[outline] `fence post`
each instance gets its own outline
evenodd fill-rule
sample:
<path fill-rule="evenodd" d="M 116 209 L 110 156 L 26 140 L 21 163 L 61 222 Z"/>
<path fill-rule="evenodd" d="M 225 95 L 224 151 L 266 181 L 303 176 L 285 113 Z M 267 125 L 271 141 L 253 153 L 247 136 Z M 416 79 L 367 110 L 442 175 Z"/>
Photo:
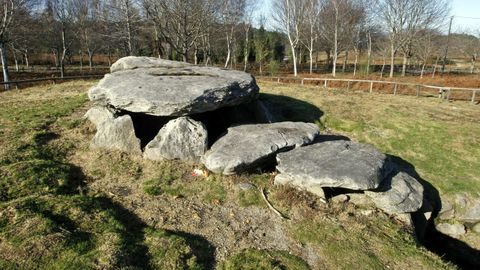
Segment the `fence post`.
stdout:
<path fill-rule="evenodd" d="M 370 82 L 370 87 L 369 92 L 372 93 L 373 89 L 373 81 Z"/>
<path fill-rule="evenodd" d="M 324 80 L 324 88 L 327 89 L 327 80 Z"/>
<path fill-rule="evenodd" d="M 419 97 L 420 86 L 418 85 L 416 85 L 416 96 Z"/>
<path fill-rule="evenodd" d="M 302 87 L 304 84 L 304 79 L 302 78 L 301 83 Z"/>
<path fill-rule="evenodd" d="M 394 93 L 392 94 L 396 95 L 397 91 L 398 84 L 395 83 L 394 86 Z"/>
<path fill-rule="evenodd" d="M 471 91 L 473 92 L 472 95 L 472 100 L 471 101 L 473 105 L 475 102 L 475 100 L 476 90 Z"/>
<path fill-rule="evenodd" d="M 451 90 L 452 89 L 448 88 L 447 97 L 447 101 L 450 101 Z"/>
<path fill-rule="evenodd" d="M 15 84 L 15 88 L 18 90 L 19 89 L 19 85 L 17 81 Z"/>
<path fill-rule="evenodd" d="M 277 83 L 280 83 L 280 77 L 277 78 Z"/>
<path fill-rule="evenodd" d="M 350 90 L 350 85 L 351 81 L 349 79 L 347 82 L 347 90 Z"/>

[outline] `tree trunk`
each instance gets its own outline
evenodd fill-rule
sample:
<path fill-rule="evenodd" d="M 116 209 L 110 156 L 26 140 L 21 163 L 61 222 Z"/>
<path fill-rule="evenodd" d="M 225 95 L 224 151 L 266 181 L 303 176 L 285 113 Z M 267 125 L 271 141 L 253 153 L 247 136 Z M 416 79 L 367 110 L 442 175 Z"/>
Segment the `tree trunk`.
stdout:
<path fill-rule="evenodd" d="M 471 68 L 470 73 L 473 74 L 474 74 L 476 61 L 476 56 L 474 56 L 476 55 L 472 56 L 471 61 Z"/>
<path fill-rule="evenodd" d="M 88 49 L 88 55 L 89 65 L 89 69 L 92 70 L 93 68 L 93 62 L 94 50 Z"/>
<path fill-rule="evenodd" d="M 426 65 L 426 61 L 424 61 L 422 65 L 421 73 L 420 78 L 423 78 L 424 74 L 425 67 Z"/>
<path fill-rule="evenodd" d="M 60 68 L 61 78 L 63 78 L 65 74 L 65 68 L 64 64 L 67 50 L 66 43 L 66 34 L 65 23 L 62 23 L 61 37 L 62 41 L 62 54 L 60 60 Z"/>
<path fill-rule="evenodd" d="M 14 59 L 15 67 L 15 71 L 17 72 L 21 71 L 19 69 L 19 65 L 17 55 L 14 49 L 13 48 L 12 54 Z"/>
<path fill-rule="evenodd" d="M 29 66 L 29 63 L 28 50 L 25 50 L 23 53 L 24 58 L 26 67 L 28 70 Z"/>
<path fill-rule="evenodd" d="M 348 50 L 345 52 L 345 57 L 342 68 L 342 73 L 345 73 L 347 66 L 349 53 Z"/>
<path fill-rule="evenodd" d="M 289 32 L 288 36 L 291 49 L 292 57 L 293 62 L 294 76 L 297 77 L 297 66 L 296 51 L 295 44 L 294 44 L 290 34 Z"/>
<path fill-rule="evenodd" d="M 432 77 L 433 78 L 435 78 L 437 67 L 439 59 L 439 56 L 437 56 L 433 70 Z"/>
<path fill-rule="evenodd" d="M 405 77 L 406 73 L 406 69 L 408 58 L 407 60 L 407 55 L 405 52 L 403 55 L 402 71 L 401 76 L 404 77 Z"/>
<path fill-rule="evenodd" d="M 353 75 L 355 78 L 357 69 L 359 54 L 358 49 L 356 49 L 355 52 L 355 57 L 354 66 Z"/>
<path fill-rule="evenodd" d="M 227 55 L 224 67 L 227 68 L 228 68 L 228 64 L 230 63 L 231 53 L 232 48 L 231 47 L 232 40 L 233 34 L 231 37 L 230 34 L 227 30 L 226 34 L 227 48 Z M 233 33 L 233 30 L 232 31 Z"/>
<path fill-rule="evenodd" d="M 390 68 L 390 72 L 389 77 L 392 78 L 393 78 L 394 74 L 394 66 L 395 56 L 396 52 L 392 41 L 391 44 L 391 51 Z"/>
<path fill-rule="evenodd" d="M 11 86 L 8 82 L 10 82 L 9 72 L 8 67 L 7 55 L 5 49 L 5 44 L 2 42 L 0 42 L 0 55 L 2 66 L 3 75 L 4 81 L 8 83 L 6 84 L 4 84 L 4 88 L 5 90 L 9 90 L 11 87 Z"/>
<path fill-rule="evenodd" d="M 80 70 L 83 70 L 83 61 L 84 55 L 83 50 L 80 50 L 79 54 L 80 52 Z"/>
<path fill-rule="evenodd" d="M 338 56 L 338 30 L 337 19 L 337 15 L 335 18 L 336 21 L 335 22 L 334 41 L 334 45 L 333 58 L 332 75 L 334 77 L 336 77 L 336 67 Z"/>
<path fill-rule="evenodd" d="M 366 75 L 369 76 L 370 72 L 371 59 L 372 47 L 371 33 L 369 32 L 368 31 L 367 36 L 368 47 L 367 58 Z"/>
<path fill-rule="evenodd" d="M 124 0 L 125 6 L 125 13 L 127 37 L 127 56 L 133 55 L 132 54 L 133 49 L 132 42 L 132 34 L 130 16 L 130 6 L 128 0 Z"/>
<path fill-rule="evenodd" d="M 383 56 L 383 62 L 381 70 L 381 76 L 379 77 L 383 78 L 384 71 L 386 64 L 386 58 L 387 57 Z"/>
<path fill-rule="evenodd" d="M 249 51 L 249 34 L 250 26 L 247 26 L 245 29 L 246 33 L 245 34 L 245 40 L 244 57 L 244 67 L 243 71 L 246 72 L 247 70 L 248 61 Z"/>
<path fill-rule="evenodd" d="M 194 64 L 197 65 L 198 65 L 198 48 L 196 44 L 194 46 Z"/>

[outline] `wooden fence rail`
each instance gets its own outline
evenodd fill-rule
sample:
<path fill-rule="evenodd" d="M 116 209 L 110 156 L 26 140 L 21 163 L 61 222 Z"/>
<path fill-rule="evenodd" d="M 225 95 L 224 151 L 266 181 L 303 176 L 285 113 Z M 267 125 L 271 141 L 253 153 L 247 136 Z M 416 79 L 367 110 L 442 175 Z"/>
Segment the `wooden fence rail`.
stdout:
<path fill-rule="evenodd" d="M 66 80 L 87 79 L 101 78 L 105 75 L 84 75 L 82 76 L 68 76 L 61 78 L 61 77 L 41 78 L 36 79 L 22 80 L 6 82 L 0 82 L 0 85 L 4 85 L 8 84 L 13 85 L 18 89 L 20 84 L 27 84 L 32 83 L 49 81 L 55 84 L 58 82 L 66 81 Z"/>
<path fill-rule="evenodd" d="M 369 84 L 368 92 L 372 93 L 374 88 L 374 84 L 382 84 L 393 85 L 392 90 L 393 95 L 397 95 L 399 86 L 404 86 L 413 87 L 415 90 L 415 94 L 418 98 L 420 96 L 421 88 L 433 89 L 439 92 L 440 97 L 445 99 L 450 100 L 452 92 L 457 91 L 467 91 L 471 92 L 470 99 L 471 103 L 475 103 L 477 96 L 477 92 L 480 93 L 480 88 L 472 88 L 450 87 L 428 85 L 422 84 L 410 83 L 406 83 L 387 81 L 371 80 L 349 79 L 323 78 L 308 78 L 286 77 L 279 77 L 257 76 L 256 79 L 262 80 L 275 81 L 279 83 L 283 82 L 298 81 L 301 85 L 305 85 L 305 82 L 323 82 L 324 88 L 329 88 L 328 85 L 329 82 L 347 82 L 347 90 L 350 90 L 352 83 L 365 83 Z"/>

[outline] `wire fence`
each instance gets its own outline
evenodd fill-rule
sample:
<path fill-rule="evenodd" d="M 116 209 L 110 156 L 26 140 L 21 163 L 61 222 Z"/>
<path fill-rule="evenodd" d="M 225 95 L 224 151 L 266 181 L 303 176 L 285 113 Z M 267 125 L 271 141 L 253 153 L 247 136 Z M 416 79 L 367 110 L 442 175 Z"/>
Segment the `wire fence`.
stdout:
<path fill-rule="evenodd" d="M 408 95 L 430 97 L 437 97 L 448 100 L 466 100 L 475 103 L 480 101 L 480 88 L 469 88 L 453 87 L 437 86 L 421 84 L 373 80 L 347 79 L 323 78 L 308 78 L 286 77 L 279 77 L 257 76 L 256 78 L 260 80 L 271 81 L 281 83 L 298 83 L 302 85 L 307 85 L 320 86 L 326 89 L 341 88 L 349 90 L 357 90 L 366 91 L 370 93 L 378 93 L 398 95 Z"/>
<path fill-rule="evenodd" d="M 70 80 L 87 79 L 95 79 L 104 77 L 104 75 L 84 75 L 80 76 L 70 76 L 60 77 L 40 78 L 24 80 L 20 80 L 5 82 L 0 82 L 0 85 L 9 85 L 14 87 L 17 89 L 21 88 L 21 86 L 30 86 L 46 82 L 50 82 L 53 84 L 55 84 Z"/>

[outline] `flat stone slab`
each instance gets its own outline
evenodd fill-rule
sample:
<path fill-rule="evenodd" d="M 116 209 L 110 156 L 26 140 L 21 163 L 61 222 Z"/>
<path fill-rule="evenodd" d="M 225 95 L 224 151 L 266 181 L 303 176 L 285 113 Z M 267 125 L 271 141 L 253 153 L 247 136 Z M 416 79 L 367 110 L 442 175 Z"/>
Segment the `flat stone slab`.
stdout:
<path fill-rule="evenodd" d="M 204 125 L 200 122 L 187 117 L 181 117 L 170 121 L 163 127 L 160 130 L 156 137 L 146 145 L 144 152 L 144 158 L 152 160 L 173 159 L 177 159 L 187 161 L 199 161 L 200 157 L 206 152 L 208 145 L 208 134 Z"/>
<path fill-rule="evenodd" d="M 422 185 L 414 178 L 404 172 L 400 172 L 392 177 L 387 177 L 382 183 L 379 189 L 374 191 L 365 191 L 365 194 L 371 198 L 377 207 L 390 214 L 410 213 L 415 212 L 421 208 L 423 203 L 423 194 L 424 190 Z"/>
<path fill-rule="evenodd" d="M 202 162 L 211 171 L 227 175 L 249 171 L 275 161 L 275 154 L 297 147 L 312 143 L 319 134 L 319 129 L 315 124 L 298 122 L 280 122 L 269 124 L 260 124 L 244 125 L 228 128 L 227 134 L 217 140 L 202 158 Z"/>
<path fill-rule="evenodd" d="M 328 141 L 294 149 L 294 150 L 277 155 L 277 169 L 280 173 L 275 180 L 275 184 L 289 184 L 309 190 L 310 188 L 327 187 L 344 188 L 354 190 L 366 190 L 378 188 L 383 179 L 391 172 L 391 166 L 387 159 L 387 156 L 382 153 L 373 146 L 349 141 L 339 140 L 341 141 Z"/>
<path fill-rule="evenodd" d="M 121 59 L 114 64 L 111 69 L 113 73 L 106 75 L 96 86 L 91 88 L 88 93 L 90 100 L 106 105 L 112 106 L 118 110 L 122 110 L 158 116 L 183 116 L 215 110 L 222 107 L 238 105 L 257 99 L 259 89 L 253 76 L 244 72 L 223 69 L 212 67 L 201 67 L 179 62 L 143 57 L 138 58 L 130 57 L 126 59 Z"/>

